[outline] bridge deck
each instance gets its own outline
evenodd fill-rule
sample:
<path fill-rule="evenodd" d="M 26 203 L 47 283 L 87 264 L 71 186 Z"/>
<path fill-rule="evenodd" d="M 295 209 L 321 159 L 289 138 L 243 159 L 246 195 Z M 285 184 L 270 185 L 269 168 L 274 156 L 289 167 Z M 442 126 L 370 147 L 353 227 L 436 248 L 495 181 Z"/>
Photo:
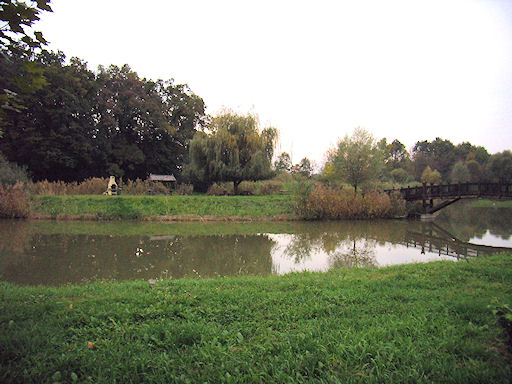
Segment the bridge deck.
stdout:
<path fill-rule="evenodd" d="M 512 198 L 512 183 L 505 184 L 499 183 L 463 183 L 459 184 L 430 185 L 424 184 L 422 186 L 388 190 L 385 191 L 388 193 L 399 192 L 406 201 L 412 201 L 434 199 L 474 198 L 482 197 L 497 198 Z"/>

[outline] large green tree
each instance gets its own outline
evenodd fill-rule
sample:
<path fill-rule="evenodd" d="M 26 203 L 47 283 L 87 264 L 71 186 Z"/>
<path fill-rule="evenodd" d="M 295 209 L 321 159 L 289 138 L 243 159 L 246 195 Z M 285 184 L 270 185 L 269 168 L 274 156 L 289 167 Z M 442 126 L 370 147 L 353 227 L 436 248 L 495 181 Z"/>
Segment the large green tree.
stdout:
<path fill-rule="evenodd" d="M 260 131 L 256 117 L 252 115 L 242 115 L 231 112 L 225 112 L 213 118 L 209 126 L 209 132 L 198 132 L 194 137 L 190 145 L 190 161 L 187 171 L 189 179 L 196 184 L 208 185 L 214 182 L 233 182 L 234 194 L 238 194 L 238 185 L 245 180 L 260 180 L 269 178 L 273 175 L 271 163 L 277 132 L 275 128 L 269 127 Z"/>
<path fill-rule="evenodd" d="M 358 187 L 363 186 L 368 183 L 377 179 L 382 166 L 382 152 L 379 148 L 374 138 L 369 132 L 362 128 L 356 128 L 351 136 L 347 135 L 343 139 L 338 142 L 337 146 L 329 155 L 328 163 L 329 161 L 337 175 L 354 187 L 354 191 L 357 192 Z"/>
<path fill-rule="evenodd" d="M 23 113 L 9 109 L 0 124 L 5 134 L 0 140 L 0 147 L 9 160 L 26 166 L 35 179 L 63 180 L 67 181 L 80 180 L 89 177 L 114 175 L 131 179 L 146 178 L 149 173 L 172 173 L 179 179 L 183 165 L 187 160 L 189 143 L 204 118 L 204 104 L 201 98 L 193 94 L 186 85 L 175 84 L 171 81 L 154 81 L 142 79 L 127 66 L 102 68 L 96 73 L 88 70 L 85 62 L 73 57 L 67 64 L 64 54 L 43 51 L 32 60 L 12 54 L 9 60 L 0 60 L 0 70 L 22 73 L 26 63 L 38 65 L 43 70 L 47 85 L 35 91 L 27 90 L 16 80 L 9 83 L 23 101 Z"/>

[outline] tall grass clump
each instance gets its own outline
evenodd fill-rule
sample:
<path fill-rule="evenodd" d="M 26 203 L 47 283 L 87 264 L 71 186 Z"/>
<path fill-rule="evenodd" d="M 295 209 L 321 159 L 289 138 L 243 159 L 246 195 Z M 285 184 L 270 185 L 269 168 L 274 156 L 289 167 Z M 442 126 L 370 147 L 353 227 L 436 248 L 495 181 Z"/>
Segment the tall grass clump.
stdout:
<path fill-rule="evenodd" d="M 45 180 L 32 183 L 29 183 L 27 187 L 31 194 L 40 195 L 99 195 L 106 191 L 108 183 L 108 179 L 104 178 L 90 178 L 80 182 L 71 182 L 67 183 L 62 181 L 56 181 L 52 182 Z"/>
<path fill-rule="evenodd" d="M 96 177 L 87 179 L 81 182 L 70 182 L 56 181 L 52 182 L 45 180 L 32 183 L 28 183 L 28 189 L 31 194 L 38 195 L 102 195 L 107 189 L 109 178 L 98 178 Z M 170 194 L 171 188 L 162 183 L 158 182 L 151 182 L 147 180 L 135 179 L 137 180 L 119 180 L 119 186 L 123 194 L 130 195 L 165 194 Z M 190 186 L 182 185 L 179 189 L 176 194 L 191 194 Z"/>
<path fill-rule="evenodd" d="M 192 184 L 180 183 L 176 185 L 176 186 L 172 193 L 174 195 L 183 195 L 181 196 L 188 195 L 192 195 L 194 190 Z"/>
<path fill-rule="evenodd" d="M 304 219 L 312 220 L 331 219 L 368 219 L 391 218 L 405 215 L 405 203 L 401 197 L 397 195 L 374 191 L 363 193 L 355 193 L 351 190 L 343 189 L 321 185 L 309 185 L 302 183 L 302 186 L 295 190 L 296 202 L 296 213 Z"/>
<path fill-rule="evenodd" d="M 29 199 L 23 183 L 15 183 L 17 184 L 3 186 L 0 183 L 0 218 L 24 218 L 28 217 L 29 211 Z"/>
<path fill-rule="evenodd" d="M 249 195 L 262 196 L 267 195 L 282 194 L 285 189 L 285 184 L 282 180 L 276 179 L 269 179 L 271 180 L 253 181 L 244 181 L 238 186 L 238 195 Z M 219 196 L 228 195 L 234 195 L 233 183 L 213 183 L 208 189 L 207 194 Z"/>

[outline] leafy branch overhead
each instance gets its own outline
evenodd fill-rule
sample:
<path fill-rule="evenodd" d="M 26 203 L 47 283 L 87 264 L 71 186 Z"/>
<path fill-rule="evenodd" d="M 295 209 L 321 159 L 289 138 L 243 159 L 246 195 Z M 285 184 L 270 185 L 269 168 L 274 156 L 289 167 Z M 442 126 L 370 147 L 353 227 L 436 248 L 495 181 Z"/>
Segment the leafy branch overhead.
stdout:
<path fill-rule="evenodd" d="M 24 2 L 22 1 L 0 0 L 0 48 L 2 51 L 7 50 L 18 50 L 20 42 L 26 44 L 30 49 L 39 48 L 47 43 L 41 32 L 36 31 L 29 35 L 29 29 L 34 23 L 40 19 L 39 14 L 43 11 L 52 12 L 50 5 L 50 0 L 40 0 Z"/>

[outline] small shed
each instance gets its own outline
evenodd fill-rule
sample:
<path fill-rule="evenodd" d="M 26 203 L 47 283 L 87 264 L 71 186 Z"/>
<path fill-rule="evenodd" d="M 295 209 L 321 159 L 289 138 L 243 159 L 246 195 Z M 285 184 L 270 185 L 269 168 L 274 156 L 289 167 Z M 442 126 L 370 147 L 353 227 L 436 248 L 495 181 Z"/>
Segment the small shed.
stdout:
<path fill-rule="evenodd" d="M 151 190 L 148 190 L 149 194 L 155 194 L 162 193 L 166 194 L 170 192 L 174 186 L 175 182 L 176 184 L 176 179 L 173 174 L 169 175 L 150 174 L 148 179 L 152 184 Z M 153 183 L 157 183 L 155 182 L 161 182 L 161 183 L 169 185 L 170 187 L 169 189 L 165 188 L 164 190 L 157 190 L 160 189 Z M 168 190 L 166 192 L 165 189 L 166 189 Z"/>
<path fill-rule="evenodd" d="M 149 181 L 157 182 L 155 181 L 162 182 L 176 182 L 176 179 L 173 174 L 169 175 L 164 175 L 152 174 L 150 173 L 149 177 Z"/>

